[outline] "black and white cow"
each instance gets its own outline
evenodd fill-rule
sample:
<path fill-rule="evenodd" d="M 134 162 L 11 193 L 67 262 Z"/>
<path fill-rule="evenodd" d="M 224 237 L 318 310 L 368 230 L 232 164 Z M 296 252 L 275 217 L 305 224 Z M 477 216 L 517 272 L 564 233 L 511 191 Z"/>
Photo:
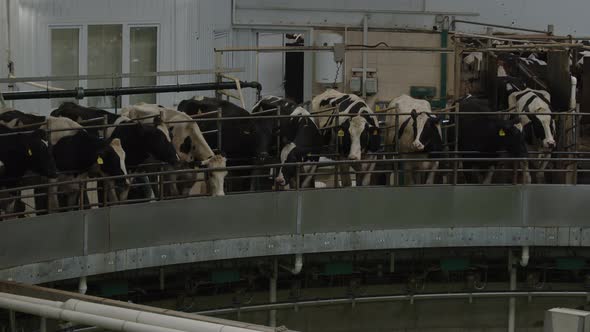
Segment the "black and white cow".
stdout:
<path fill-rule="evenodd" d="M 291 142 L 287 143 L 282 149 L 280 155 L 281 164 L 303 162 L 318 162 L 320 153 L 323 146 L 323 138 L 316 123 L 312 117 L 295 117 L 305 115 L 310 116 L 309 112 L 301 107 L 298 107 L 292 112 L 293 118 L 289 119 L 290 122 L 289 127 L 294 128 L 294 136 Z M 296 183 L 298 170 L 296 166 L 289 165 L 280 167 L 276 180 L 276 184 L 282 187 L 289 186 L 295 188 L 298 186 L 301 188 L 315 187 L 314 174 L 318 166 L 316 165 L 308 165 L 304 166 L 299 170 L 301 174 L 305 174 L 300 177 L 300 184 Z"/>
<path fill-rule="evenodd" d="M 150 159 L 154 159 L 174 166 L 180 160 L 174 147 L 171 143 L 168 130 L 163 124 L 159 117 L 155 117 L 153 124 L 147 125 L 140 122 L 134 121 L 124 116 L 118 115 L 96 108 L 89 108 L 72 103 L 65 103 L 51 113 L 52 116 L 68 118 L 79 123 L 84 121 L 83 126 L 89 126 L 103 124 L 103 118 L 106 117 L 109 124 L 122 125 L 120 126 L 107 128 L 106 137 L 110 139 L 119 138 L 126 153 L 126 165 L 128 168 L 137 166 L 145 162 Z M 88 132 L 98 137 L 98 133 L 97 129 L 89 128 Z M 93 119 L 101 119 L 97 122 L 86 122 Z"/>
<path fill-rule="evenodd" d="M 249 119 L 228 120 L 234 117 L 249 117 L 250 113 L 246 110 L 228 101 L 205 97 L 195 97 L 195 98 L 182 101 L 178 106 L 178 110 L 198 119 L 213 119 L 218 117 L 217 111 L 221 109 L 221 117 L 226 120 L 222 121 L 221 136 L 221 147 L 218 146 L 218 121 L 205 121 L 199 122 L 199 128 L 205 133 L 204 136 L 211 149 L 223 151 L 229 158 L 242 159 L 250 158 L 255 156 L 254 121 Z"/>
<path fill-rule="evenodd" d="M 276 155 L 276 152 L 281 150 L 283 146 L 294 140 L 296 128 L 293 128 L 294 124 L 290 118 L 286 117 L 278 119 L 268 118 L 270 116 L 284 116 L 291 115 L 300 106 L 289 100 L 281 97 L 273 96 L 265 96 L 252 107 L 251 113 L 255 118 L 255 146 L 257 157 L 263 161 L 270 156 Z M 278 141 L 279 146 L 277 146 L 277 137 Z"/>
<path fill-rule="evenodd" d="M 45 177 L 49 183 L 53 183 L 57 181 L 57 169 L 52 155 L 46 140 L 46 132 L 39 129 L 32 132 L 21 132 L 17 130 L 0 125 L 0 189 L 6 189 L 13 188 L 22 185 L 26 185 L 22 181 L 24 175 L 31 172 L 38 175 Z M 5 213 L 9 214 L 17 211 L 15 210 L 16 200 L 3 200 L 0 204 Z M 54 190 L 49 191 L 49 196 L 41 198 L 48 200 L 48 208 L 54 211 L 57 207 L 57 198 Z M 7 199 L 6 195 L 2 195 L 3 199 Z"/>
<path fill-rule="evenodd" d="M 328 117 L 318 117 L 319 129 L 324 130 L 323 135 L 325 143 L 339 146 L 339 153 L 341 158 L 355 161 L 364 160 L 376 160 L 376 155 L 367 156 L 367 153 L 379 151 L 381 143 L 378 120 L 369 106 L 362 98 L 352 94 L 345 94 L 333 89 L 329 89 L 312 99 L 312 114 L 332 115 Z M 375 167 L 375 163 L 353 164 L 353 169 L 358 172 L 363 172 L 362 176 L 357 177 L 356 184 L 365 186 L 371 184 L 372 172 Z M 351 182 L 347 166 L 342 168 L 342 182 L 344 186 L 351 186 Z"/>
<path fill-rule="evenodd" d="M 226 167 L 226 158 L 222 156 L 211 160 L 215 155 L 203 135 L 198 124 L 188 114 L 176 110 L 153 104 L 140 103 L 123 108 L 122 115 L 134 119 L 141 119 L 140 121 L 146 123 L 153 122 L 156 117 L 160 116 L 169 131 L 172 142 L 182 162 L 186 164 L 191 164 L 196 161 L 201 166 L 212 168 L 221 168 Z M 208 183 L 214 197 L 224 195 L 224 179 L 227 172 L 219 171 L 215 171 L 210 174 Z M 183 179 L 184 183 L 193 183 L 186 188 L 174 188 L 172 195 L 183 194 L 188 194 L 192 190 L 191 186 L 197 184 L 197 174 L 186 173 L 183 177 L 188 177 Z M 170 181 L 176 182 L 176 177 L 172 177 Z"/>
<path fill-rule="evenodd" d="M 551 158 L 551 152 L 557 145 L 555 138 L 556 132 L 555 122 L 552 118 L 552 111 L 549 92 L 542 90 L 535 90 L 528 88 L 524 90 L 512 93 L 509 97 L 509 106 L 512 108 L 512 112 L 528 113 L 519 115 L 520 122 L 524 128 L 525 136 L 529 145 L 537 150 L 541 152 L 537 158 Z M 538 170 L 536 174 L 537 182 L 544 182 L 544 175 L 543 171 L 547 166 L 550 161 L 542 161 L 534 168 Z"/>
<path fill-rule="evenodd" d="M 458 150 L 465 152 L 461 157 L 466 158 L 480 158 L 491 159 L 500 157 L 500 152 L 505 151 L 507 157 L 514 158 L 523 158 L 527 156 L 527 151 L 522 126 L 519 119 L 508 120 L 499 115 L 469 115 L 458 116 Z M 475 113 L 492 112 L 487 100 L 469 96 L 459 102 L 459 112 Z M 473 162 L 464 161 L 463 169 L 480 170 L 487 170 L 486 176 L 481 183 L 485 184 L 491 184 L 493 179 L 494 171 L 499 164 L 493 161 Z M 473 172 L 464 172 L 466 181 L 472 183 L 480 183 L 475 180 Z M 449 129 L 448 135 L 454 136 L 456 126 Z M 528 174 L 525 167 L 524 181 L 528 181 Z M 470 153 L 477 152 L 477 154 Z"/>
<path fill-rule="evenodd" d="M 58 172 L 63 173 L 69 173 L 59 175 L 60 180 L 84 179 L 88 177 L 116 176 L 127 175 L 127 171 L 125 163 L 125 152 L 119 139 L 105 140 L 93 136 L 84 130 L 82 126 L 69 118 L 48 116 L 49 117 L 37 117 L 38 123 L 26 123 L 30 115 L 16 111 L 10 124 L 24 124 L 28 126 L 20 130 L 45 129 L 51 129 L 48 140 L 51 144 L 52 152 Z M 109 201 L 117 201 L 121 198 L 115 193 L 118 188 L 120 193 L 125 193 L 129 185 L 128 179 L 121 179 L 114 181 L 107 181 L 105 185 Z M 76 192 L 80 189 L 75 185 L 68 185 L 63 189 L 72 192 Z M 72 205 L 76 195 L 68 195 L 68 206 Z M 92 160 L 89 156 L 97 157 Z"/>
<path fill-rule="evenodd" d="M 434 153 L 443 151 L 442 133 L 439 116 L 433 115 L 429 101 L 416 99 L 406 95 L 402 95 L 389 103 L 389 114 L 397 114 L 397 121 L 395 116 L 388 116 L 387 120 L 386 145 L 394 145 L 397 139 L 401 158 L 431 158 L 430 160 L 421 162 L 404 162 L 404 169 L 408 175 L 408 184 L 419 183 L 415 177 L 414 171 L 429 171 L 425 184 L 434 184 L 436 172 L 439 166 L 439 162 L 435 158 Z M 396 131 L 396 120 L 398 126 Z"/>

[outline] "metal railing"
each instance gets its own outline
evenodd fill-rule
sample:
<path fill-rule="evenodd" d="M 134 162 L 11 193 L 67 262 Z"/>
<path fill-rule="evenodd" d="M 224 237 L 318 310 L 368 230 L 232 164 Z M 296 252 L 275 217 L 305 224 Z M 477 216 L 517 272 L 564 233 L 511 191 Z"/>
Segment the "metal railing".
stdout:
<path fill-rule="evenodd" d="M 225 179 L 226 194 L 237 194 L 246 192 L 278 190 L 305 190 L 301 187 L 302 179 L 308 176 L 314 177 L 313 183 L 325 181 L 338 188 L 343 182 L 339 179 L 350 176 L 355 180 L 366 174 L 370 174 L 375 178 L 387 178 L 379 182 L 372 182 L 372 185 L 394 186 L 407 185 L 403 179 L 411 174 L 433 173 L 437 180 L 435 185 L 478 185 L 478 183 L 467 183 L 466 179 L 474 174 L 487 171 L 487 169 L 467 169 L 461 165 L 468 162 L 482 164 L 487 163 L 502 164 L 493 171 L 503 178 L 500 184 L 524 184 L 525 174 L 545 173 L 555 178 L 560 174 L 569 174 L 575 181 L 557 180 L 553 179 L 552 183 L 576 185 L 578 174 L 590 173 L 590 169 L 578 169 L 577 164 L 590 162 L 590 151 L 577 151 L 577 137 L 580 131 L 571 128 L 563 131 L 569 135 L 573 135 L 574 143 L 564 147 L 563 151 L 556 150 L 551 152 L 551 158 L 532 157 L 546 152 L 540 151 L 529 151 L 530 158 L 480 158 L 477 151 L 458 151 L 458 117 L 468 115 L 531 115 L 523 112 L 500 113 L 496 112 L 457 112 L 455 107 L 434 111 L 430 114 L 443 116 L 454 121 L 442 126 L 444 132 L 455 127 L 455 136 L 444 140 L 445 151 L 430 152 L 425 158 L 424 152 L 401 152 L 397 135 L 400 125 L 400 116 L 408 116 L 410 113 L 377 113 L 372 115 L 386 118 L 395 116 L 394 124 L 380 129 L 393 131 L 394 142 L 385 142 L 379 151 L 366 153 L 370 160 L 341 160 L 338 140 L 332 145 L 325 146 L 324 151 L 310 156 L 337 159 L 318 162 L 256 164 L 221 168 L 197 169 L 189 165 L 182 169 L 141 172 L 143 170 L 163 167 L 163 163 L 151 163 L 137 166 L 136 171 L 125 176 L 90 178 L 22 186 L 0 190 L 0 218 L 4 219 L 29 215 L 101 207 L 112 205 L 174 199 L 208 195 L 208 182 L 214 172 L 226 171 L 230 173 Z M 295 117 L 320 119 L 335 116 L 335 124 L 329 128 L 339 127 L 340 117 L 351 117 L 359 114 L 340 114 L 337 109 L 331 108 L 309 115 L 280 115 L 280 108 L 275 108 L 250 116 L 222 117 L 221 110 L 195 115 L 191 119 L 164 122 L 168 124 L 215 121 L 218 127 L 203 134 L 217 133 L 218 147 L 222 147 L 222 122 L 227 121 L 247 120 L 251 121 L 272 120 L 290 119 Z M 154 193 L 153 197 L 118 200 L 107 200 L 107 191 L 124 189 L 111 185 L 113 181 L 126 178 L 131 179 L 145 176 L 149 181 L 138 184 L 131 184 L 130 189 L 150 187 Z M 7 212 L 16 200 L 49 200 L 50 195 L 59 196 L 68 194 L 77 196 L 75 204 L 63 204 L 55 209 L 31 207 L 23 212 Z M 273 182 L 280 167 L 294 167 L 295 175 L 290 188 L 281 188 Z M 196 182 L 206 189 L 195 196 L 184 193 L 167 194 L 171 187 L 182 185 L 192 187 Z M 580 116 L 589 116 L 590 113 L 564 112 L 550 114 L 555 119 L 573 119 L 574 127 L 578 128 Z M 90 125 L 81 128 L 47 129 L 48 133 L 85 129 L 105 129 L 133 124 L 114 124 Z M 437 161 L 440 165 L 438 169 L 408 171 L 405 166 L 426 161 Z M 265 186 L 236 187 L 236 181 L 265 181 L 269 184 Z M 540 171 L 528 166 L 537 162 L 548 162 L 554 164 L 553 168 Z M 350 171 L 351 167 L 357 169 L 359 165 L 375 164 L 372 171 Z M 304 166 L 314 167 L 316 171 L 310 173 L 303 170 Z M 101 118 L 85 120 L 84 123 L 94 123 L 102 119 Z M 91 202 L 86 200 L 89 194 L 98 198 Z M 35 180 L 31 178 L 22 178 L 21 183 Z M 173 179 L 185 175 L 190 179 Z M 9 137 L 18 133 L 1 134 Z M 333 114 L 321 114 L 332 110 Z M 232 161 L 232 157 L 228 155 L 228 161 Z M 31 190 L 35 193 L 22 193 Z M 88 186 L 94 182 L 100 184 Z M 23 127 L 24 132 L 30 132 Z M 268 114 L 274 112 L 279 115 Z M 53 191 L 48 188 L 58 189 Z"/>

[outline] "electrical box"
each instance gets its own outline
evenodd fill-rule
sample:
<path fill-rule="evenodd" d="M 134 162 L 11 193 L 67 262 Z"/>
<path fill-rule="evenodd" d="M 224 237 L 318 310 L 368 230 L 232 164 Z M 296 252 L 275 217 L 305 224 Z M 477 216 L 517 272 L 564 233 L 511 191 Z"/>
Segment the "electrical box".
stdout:
<path fill-rule="evenodd" d="M 377 78 L 373 77 L 368 77 L 365 82 L 366 84 L 366 94 L 369 95 L 373 95 L 377 94 Z"/>
<path fill-rule="evenodd" d="M 544 332 L 586 332 L 590 331 L 590 312 L 566 308 L 554 308 L 545 312 L 544 328 Z"/>
<path fill-rule="evenodd" d="M 350 81 L 349 88 L 351 92 L 352 93 L 356 94 L 360 94 L 362 91 L 362 77 L 355 76 L 350 79 Z"/>

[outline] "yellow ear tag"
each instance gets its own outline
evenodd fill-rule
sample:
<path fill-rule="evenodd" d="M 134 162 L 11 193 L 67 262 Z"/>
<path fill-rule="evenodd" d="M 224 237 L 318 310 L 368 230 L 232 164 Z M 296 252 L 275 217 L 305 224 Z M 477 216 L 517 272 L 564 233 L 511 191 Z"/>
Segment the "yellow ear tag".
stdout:
<path fill-rule="evenodd" d="M 337 134 L 338 134 L 338 137 L 344 137 L 344 131 L 341 129 L 340 129 Z"/>
<path fill-rule="evenodd" d="M 500 129 L 499 134 L 500 137 L 502 137 L 506 136 L 506 134 L 504 130 L 502 129 Z"/>
<path fill-rule="evenodd" d="M 27 149 L 29 150 L 27 151 L 29 156 L 32 156 L 32 152 L 31 149 Z"/>
<path fill-rule="evenodd" d="M 378 135 L 379 133 L 377 129 L 376 128 L 373 132 L 373 135 Z"/>
<path fill-rule="evenodd" d="M 103 165 L 104 163 L 103 159 L 99 156 L 97 159 L 98 166 L 99 165 Z"/>

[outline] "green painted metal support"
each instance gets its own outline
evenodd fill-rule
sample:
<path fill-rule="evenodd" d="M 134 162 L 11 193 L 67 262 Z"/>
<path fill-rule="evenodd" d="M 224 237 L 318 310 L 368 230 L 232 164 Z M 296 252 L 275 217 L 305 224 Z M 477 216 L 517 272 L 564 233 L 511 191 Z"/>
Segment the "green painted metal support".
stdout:
<path fill-rule="evenodd" d="M 470 259 L 464 258 L 447 258 L 445 259 L 441 259 L 440 263 L 441 269 L 442 271 L 449 272 L 460 271 L 464 271 L 468 270 L 470 265 L 469 260 Z"/>

